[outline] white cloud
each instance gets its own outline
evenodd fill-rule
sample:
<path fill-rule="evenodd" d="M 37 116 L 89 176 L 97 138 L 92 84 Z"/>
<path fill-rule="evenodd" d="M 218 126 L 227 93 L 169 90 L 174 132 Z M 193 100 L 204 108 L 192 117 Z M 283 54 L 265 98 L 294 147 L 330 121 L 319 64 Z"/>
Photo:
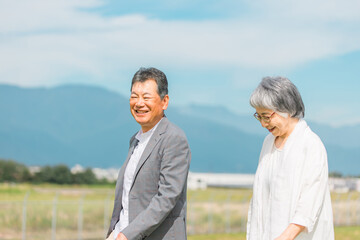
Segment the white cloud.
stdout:
<path fill-rule="evenodd" d="M 351 22 L 360 20 L 359 9 L 360 11 L 360 2 L 357 0 L 306 0 L 299 1 L 297 0 L 289 0 L 285 1 L 281 0 L 264 0 L 260 1 L 249 1 L 248 3 L 253 6 L 257 9 L 262 9 L 262 14 L 272 14 L 281 17 L 304 20 L 310 22 L 314 21 L 319 23 L 319 21 L 324 22 L 332 23 L 341 21 L 342 22 Z"/>
<path fill-rule="evenodd" d="M 21 33 L 26 33 L 35 31 L 66 30 L 74 30 L 91 27 L 92 29 L 104 26 L 104 21 L 98 16 L 94 14 L 86 13 L 83 9 L 95 8 L 101 5 L 103 1 L 97 0 L 76 0 L 72 1 L 54 0 L 49 1 L 47 0 L 0 0 L 0 30 L 2 34 Z"/>
<path fill-rule="evenodd" d="M 263 9 L 260 14 L 250 18 L 219 20 L 185 21 L 169 21 L 147 18 L 141 15 L 130 15 L 114 17 L 104 17 L 94 12 L 87 12 L 83 9 L 98 7 L 103 3 L 97 0 L 65 1 L 60 0 L 54 1 L 42 0 L 22 1 L 2 0 L 0 4 L 0 52 L 0 81 L 24 85 L 50 85 L 59 83 L 65 78 L 78 75 L 88 76 L 89 81 L 113 81 L 114 73 L 125 70 L 137 68 L 142 65 L 166 65 L 176 68 L 190 69 L 194 67 L 222 67 L 261 69 L 287 69 L 309 61 L 360 49 L 360 31 L 357 27 L 360 21 L 354 9 L 360 9 L 356 1 L 351 1 L 355 6 L 333 0 L 321 2 L 326 4 L 314 4 L 309 1 L 294 1 L 286 5 L 281 5 L 279 1 L 261 1 L 262 5 L 254 6 L 254 11 Z M 332 26 L 328 22 L 341 21 Z M 311 9 L 306 8 L 307 4 L 312 5 Z M 334 9 L 341 9 L 340 14 Z M 302 19 L 302 15 L 310 18 Z"/>
<path fill-rule="evenodd" d="M 311 116 L 311 120 L 317 122 L 321 123 L 325 123 L 334 127 L 339 127 L 345 125 L 360 125 L 360 116 L 356 115 L 353 110 L 349 105 L 341 104 L 334 103 L 330 104 L 331 106 L 326 105 L 324 106 L 321 104 L 316 104 L 312 103 L 311 105 L 309 104 L 307 108 L 307 114 L 305 115 Z"/>

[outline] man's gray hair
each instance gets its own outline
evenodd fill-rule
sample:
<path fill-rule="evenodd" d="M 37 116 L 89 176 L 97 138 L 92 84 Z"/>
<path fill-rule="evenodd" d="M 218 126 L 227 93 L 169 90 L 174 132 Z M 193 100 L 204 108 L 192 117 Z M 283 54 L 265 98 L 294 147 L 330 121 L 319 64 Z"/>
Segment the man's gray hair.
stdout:
<path fill-rule="evenodd" d="M 250 98 L 250 105 L 255 108 L 264 108 L 273 110 L 277 112 L 284 113 L 288 113 L 291 117 L 298 118 L 303 118 L 305 113 L 305 108 L 300 94 L 296 86 L 288 79 L 284 77 L 264 77 L 256 89 L 255 89 Z"/>
<path fill-rule="evenodd" d="M 148 68 L 145 68 L 141 67 L 134 75 L 133 80 L 132 78 L 131 90 L 132 88 L 134 83 L 137 82 L 144 82 L 148 80 L 155 80 L 157 84 L 158 88 L 157 91 L 162 100 L 164 96 L 168 94 L 168 84 L 166 76 L 163 72 L 157 69 L 152 67 Z"/>

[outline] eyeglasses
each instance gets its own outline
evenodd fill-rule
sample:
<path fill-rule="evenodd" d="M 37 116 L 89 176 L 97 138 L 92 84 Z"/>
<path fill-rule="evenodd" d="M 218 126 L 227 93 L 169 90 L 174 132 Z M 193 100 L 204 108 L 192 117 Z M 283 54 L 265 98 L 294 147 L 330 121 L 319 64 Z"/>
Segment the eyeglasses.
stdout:
<path fill-rule="evenodd" d="M 262 119 L 264 122 L 265 123 L 269 123 L 271 121 L 271 117 L 276 113 L 274 112 L 269 116 L 260 116 L 256 111 L 253 116 L 259 121 L 261 122 Z"/>

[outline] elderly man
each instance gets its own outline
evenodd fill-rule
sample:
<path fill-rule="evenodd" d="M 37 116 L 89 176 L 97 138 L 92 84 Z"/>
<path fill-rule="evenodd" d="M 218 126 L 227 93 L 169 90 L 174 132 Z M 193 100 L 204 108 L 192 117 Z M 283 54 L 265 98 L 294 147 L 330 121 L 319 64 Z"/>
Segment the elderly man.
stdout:
<path fill-rule="evenodd" d="M 130 102 L 130 111 L 135 120 L 140 124 L 141 128 L 130 140 L 130 145 L 127 159 L 120 170 L 116 186 L 114 206 L 110 227 L 107 236 L 109 240 L 130 240 L 145 239 L 149 240 L 174 239 L 182 240 L 187 239 L 186 230 L 186 185 L 191 155 L 188 143 L 184 132 L 168 120 L 164 114 L 169 102 L 167 78 L 163 72 L 154 68 L 141 68 L 135 74 L 132 80 Z"/>

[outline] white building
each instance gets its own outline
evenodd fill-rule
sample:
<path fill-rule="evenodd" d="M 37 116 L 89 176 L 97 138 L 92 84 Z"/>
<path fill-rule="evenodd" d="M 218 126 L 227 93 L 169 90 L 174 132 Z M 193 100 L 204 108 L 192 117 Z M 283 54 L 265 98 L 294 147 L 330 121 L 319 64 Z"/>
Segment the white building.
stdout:
<path fill-rule="evenodd" d="M 196 190 L 197 189 L 205 189 L 208 187 L 214 187 L 237 188 L 246 188 L 251 189 L 253 186 L 255 174 L 239 174 L 217 173 L 199 173 L 189 172 L 188 177 L 187 185 L 188 189 Z M 330 191 L 335 192 L 343 192 L 356 191 L 360 192 L 360 178 L 329 178 L 329 183 Z M 110 168 L 106 169 L 96 168 L 91 169 L 95 175 L 97 179 L 106 179 L 109 181 L 116 181 L 118 176 L 119 170 L 118 168 Z M 82 166 L 77 164 L 71 170 L 72 174 L 82 172 L 85 170 Z M 39 171 L 40 167 L 32 167 L 28 169 L 32 172 L 36 172 Z"/>
<path fill-rule="evenodd" d="M 109 181 L 116 181 L 118 176 L 119 170 L 118 168 L 110 168 L 106 169 L 96 168 L 92 168 L 92 170 L 95 175 L 97 179 L 104 179 L 104 178 Z"/>
<path fill-rule="evenodd" d="M 330 191 L 337 192 L 343 192 L 356 191 L 360 192 L 360 178 L 329 178 L 329 183 Z"/>
<path fill-rule="evenodd" d="M 116 181 L 118 175 L 119 169 L 115 168 L 101 169 L 103 168 L 92 168 L 92 171 L 97 179 L 102 180 L 100 179 L 105 179 L 109 181 Z M 71 173 L 73 174 L 80 173 L 85 171 L 85 168 L 78 164 L 75 165 L 75 166 L 71 168 Z"/>
<path fill-rule="evenodd" d="M 70 169 L 70 170 L 72 174 L 81 173 L 85 171 L 85 170 L 81 165 L 77 164 L 75 166 Z"/>
<path fill-rule="evenodd" d="M 37 173 L 41 171 L 41 167 L 39 166 L 29 166 L 28 169 L 31 175 L 35 175 Z"/>
<path fill-rule="evenodd" d="M 217 187 L 238 188 L 252 188 L 254 180 L 254 174 L 237 174 L 215 173 L 199 173 L 189 172 L 188 179 L 188 189 L 205 189 L 208 187 Z"/>

